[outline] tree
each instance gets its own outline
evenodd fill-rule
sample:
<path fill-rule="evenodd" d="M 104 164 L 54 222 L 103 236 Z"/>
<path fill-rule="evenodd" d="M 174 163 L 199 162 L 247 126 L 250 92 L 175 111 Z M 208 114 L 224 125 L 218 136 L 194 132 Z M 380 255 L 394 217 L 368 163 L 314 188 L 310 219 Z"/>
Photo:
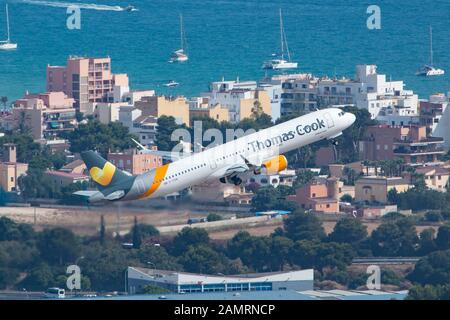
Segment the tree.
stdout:
<path fill-rule="evenodd" d="M 19 241 L 26 241 L 31 239 L 35 237 L 35 233 L 31 225 L 25 224 L 19 224 L 9 218 L 5 217 L 0 217 L 0 241 L 10 241 L 14 240 Z"/>
<path fill-rule="evenodd" d="M 207 219 L 208 222 L 217 221 L 218 221 L 222 220 L 222 216 L 218 214 L 213 213 L 209 213 L 211 214 L 208 214 Z"/>
<path fill-rule="evenodd" d="M 210 247 L 206 245 L 201 244 L 194 246 L 190 245 L 184 253 L 179 260 L 183 266 L 185 270 L 189 272 L 210 274 L 225 273 L 227 272 L 227 267 L 228 263 L 227 258 L 223 255 L 214 250 Z"/>
<path fill-rule="evenodd" d="M 147 294 L 161 294 L 170 293 L 171 291 L 165 288 L 159 286 L 153 285 L 145 285 L 140 293 Z"/>
<path fill-rule="evenodd" d="M 195 228 L 185 227 L 176 235 L 174 239 L 172 244 L 173 250 L 174 255 L 178 256 L 185 252 L 189 246 L 195 246 L 203 244 L 204 245 L 208 245 L 210 240 L 207 231 L 203 229 L 199 228 Z"/>
<path fill-rule="evenodd" d="M 245 231 L 240 231 L 228 242 L 227 247 L 228 256 L 232 259 L 238 258 L 247 266 L 256 271 L 267 271 L 267 269 L 272 270 L 272 267 L 276 268 L 280 267 L 280 262 L 275 260 L 272 250 L 273 239 L 266 237 L 254 237 Z"/>
<path fill-rule="evenodd" d="M 296 189 L 304 186 L 311 182 L 314 177 L 318 175 L 316 172 L 309 170 L 300 170 L 297 174 L 296 180 L 295 180 L 294 184 L 294 188 Z"/>
<path fill-rule="evenodd" d="M 152 244 L 143 244 L 137 253 L 137 257 L 141 263 L 148 266 L 148 267 L 165 270 L 174 270 L 174 271 L 183 269 L 179 265 L 174 257 L 169 255 L 164 247 L 160 246 L 156 246 Z"/>
<path fill-rule="evenodd" d="M 106 229 L 105 224 L 104 215 L 101 215 L 100 222 L 99 240 L 102 245 L 104 244 L 105 240 Z"/>
<path fill-rule="evenodd" d="M 437 210 L 446 209 L 447 203 L 446 195 L 444 193 L 434 190 L 413 188 L 404 192 L 395 194 L 390 192 L 388 196 L 389 201 L 395 204 L 397 204 L 400 209 L 410 209 L 418 211 L 421 210 Z"/>
<path fill-rule="evenodd" d="M 426 285 L 422 286 L 420 285 L 416 285 L 409 289 L 408 292 L 407 300 L 450 300 L 450 285 L 440 286 Z"/>
<path fill-rule="evenodd" d="M 108 124 L 104 124 L 96 120 L 89 119 L 87 123 L 82 123 L 73 131 L 61 134 L 62 137 L 68 139 L 70 143 L 70 149 L 72 152 L 79 153 L 88 150 L 94 150 L 99 152 L 105 159 L 109 151 L 120 151 L 131 148 L 133 145 L 132 138 L 137 140 L 138 138 L 128 132 L 128 128 L 123 126 L 121 122 L 111 122 Z"/>
<path fill-rule="evenodd" d="M 419 245 L 418 254 L 422 256 L 430 253 L 436 250 L 437 250 L 437 246 L 434 237 L 435 239 L 435 230 L 432 228 L 427 228 L 422 231 L 419 236 Z"/>
<path fill-rule="evenodd" d="M 443 220 L 443 218 L 440 212 L 438 211 L 430 211 L 426 212 L 424 217 L 426 221 L 433 222 L 439 222 Z"/>
<path fill-rule="evenodd" d="M 139 226 L 138 225 L 137 218 L 135 215 L 134 220 L 134 224 L 132 232 L 133 246 L 133 248 L 138 249 L 140 248 L 142 241 L 142 235 L 141 235 Z"/>
<path fill-rule="evenodd" d="M 361 221 L 357 219 L 348 217 L 342 219 L 338 221 L 334 228 L 333 232 L 328 236 L 329 240 L 333 242 L 344 243 L 356 244 L 363 240 L 367 237 L 367 226 L 363 225 Z"/>
<path fill-rule="evenodd" d="M 39 143 L 35 142 L 33 138 L 30 134 L 12 133 L 13 134 L 8 134 L 3 137 L 0 137 L 0 145 L 7 143 L 12 143 L 16 144 L 17 148 L 17 161 L 20 162 L 27 163 L 36 156 L 41 153 L 41 147 Z"/>
<path fill-rule="evenodd" d="M 173 132 L 177 129 L 182 128 L 186 129 L 186 125 L 177 125 L 174 117 L 170 116 L 162 116 L 157 119 L 158 128 L 155 139 L 158 150 L 168 151 L 172 151 L 175 146 L 180 142 L 178 141 L 172 141 L 171 137 Z"/>
<path fill-rule="evenodd" d="M 255 194 L 252 199 L 252 207 L 253 211 L 283 210 L 292 211 L 296 210 L 298 206 L 295 202 L 286 200 L 287 195 L 292 194 L 294 189 L 284 186 L 279 186 L 275 189 L 272 185 L 260 188 L 258 188 Z"/>
<path fill-rule="evenodd" d="M 445 251 L 435 251 L 420 259 L 416 264 L 413 271 L 407 276 L 408 279 L 419 284 L 424 285 L 429 284 L 434 285 L 438 285 L 446 283 L 450 283 L 450 249 Z"/>
<path fill-rule="evenodd" d="M 356 116 L 356 120 L 354 124 L 347 129 L 343 131 L 343 133 L 340 137 L 336 139 L 338 143 L 336 149 L 338 155 L 337 159 L 345 163 L 348 163 L 356 161 L 359 159 L 359 141 L 362 140 L 365 135 L 366 131 L 368 127 L 377 123 L 375 120 L 371 119 L 371 116 L 367 109 L 362 109 L 355 106 L 347 106 L 343 108 L 343 111 L 352 113 Z"/>
<path fill-rule="evenodd" d="M 302 241 L 297 241 L 293 244 L 291 255 L 293 263 L 303 268 L 313 268 L 321 271 L 325 268 L 329 268 L 341 270 L 345 270 L 348 265 L 350 265 L 355 254 L 350 245 L 346 244 L 341 244 L 332 242 L 328 243 L 322 243 L 317 241 L 301 240 Z"/>
<path fill-rule="evenodd" d="M 84 276 L 87 276 L 90 280 L 92 289 L 98 291 L 114 291 L 123 290 L 124 286 L 124 273 L 128 266 L 138 264 L 133 259 L 132 255 L 135 250 L 126 250 L 121 248 L 120 244 L 112 242 L 102 246 L 98 242 L 94 242 L 84 248 L 83 253 L 84 258 L 78 262 Z"/>
<path fill-rule="evenodd" d="M 348 194 L 344 194 L 340 199 L 342 202 L 351 203 L 353 202 L 353 200 L 352 196 Z"/>
<path fill-rule="evenodd" d="M 80 254 L 80 247 L 79 240 L 70 230 L 58 227 L 56 228 L 44 230 L 38 237 L 37 246 L 43 259 L 49 263 L 61 266 L 66 263 L 73 263 Z"/>
<path fill-rule="evenodd" d="M 373 231 L 370 240 L 373 254 L 377 256 L 415 256 L 415 248 L 418 243 L 418 239 L 415 227 L 411 220 L 407 218 L 404 218 L 382 223 L 377 229 Z"/>
<path fill-rule="evenodd" d="M 293 245 L 293 241 L 286 237 L 280 236 L 276 236 L 271 238 L 271 262 L 272 260 L 271 267 L 272 270 L 283 270 L 286 263 L 290 262 L 290 253 L 292 249 Z"/>
<path fill-rule="evenodd" d="M 297 210 L 286 219 L 284 221 L 284 228 L 286 232 L 286 236 L 291 239 L 295 241 L 300 240 L 309 240 L 311 241 L 324 239 L 326 235 L 321 222 L 315 215 L 299 210 Z"/>
<path fill-rule="evenodd" d="M 278 204 L 278 194 L 273 186 L 269 186 L 267 187 L 263 187 L 258 189 L 255 195 L 252 199 L 252 207 L 254 211 L 266 211 L 275 209 L 277 204 Z"/>
<path fill-rule="evenodd" d="M 299 240 L 294 243 L 292 247 L 291 253 L 291 257 L 292 263 L 304 269 L 308 268 L 312 268 L 315 266 L 317 257 L 317 249 L 320 242 L 316 241 L 304 240 Z"/>
<path fill-rule="evenodd" d="M 53 286 L 55 283 L 55 277 L 49 265 L 43 263 L 35 268 L 33 268 L 26 278 L 22 282 L 19 286 L 28 290 L 39 291 L 44 291 L 48 288 Z"/>
<path fill-rule="evenodd" d="M 316 262 L 314 267 L 321 271 L 327 267 L 340 270 L 345 270 L 348 265 L 350 265 L 355 255 L 355 253 L 351 246 L 348 244 L 329 242 L 331 243 L 323 243 L 318 245 Z"/>
<path fill-rule="evenodd" d="M 0 102 L 3 106 L 3 110 L 5 111 L 7 106 L 8 98 L 7 96 L 1 96 L 0 98 Z"/>
<path fill-rule="evenodd" d="M 6 268 L 0 267 L 0 290 L 4 290 L 13 285 L 14 285 L 19 275 L 19 274 L 16 269 Z"/>
<path fill-rule="evenodd" d="M 446 224 L 439 227 L 436 239 L 436 244 L 439 250 L 445 250 L 450 249 L 450 224 Z"/>

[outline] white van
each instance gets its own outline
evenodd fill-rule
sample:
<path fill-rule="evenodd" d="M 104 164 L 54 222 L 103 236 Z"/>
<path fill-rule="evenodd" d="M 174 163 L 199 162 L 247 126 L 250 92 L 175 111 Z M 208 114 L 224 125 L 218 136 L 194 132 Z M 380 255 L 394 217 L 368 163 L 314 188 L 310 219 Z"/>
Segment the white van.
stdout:
<path fill-rule="evenodd" d="M 50 288 L 46 291 L 45 296 L 45 297 L 49 298 L 64 299 L 65 297 L 65 290 L 60 288 L 54 287 L 55 288 Z"/>

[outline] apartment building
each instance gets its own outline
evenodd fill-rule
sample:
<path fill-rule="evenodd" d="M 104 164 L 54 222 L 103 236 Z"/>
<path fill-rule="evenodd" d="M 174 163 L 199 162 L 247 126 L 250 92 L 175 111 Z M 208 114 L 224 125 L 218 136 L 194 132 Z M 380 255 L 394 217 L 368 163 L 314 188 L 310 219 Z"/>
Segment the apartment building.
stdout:
<path fill-rule="evenodd" d="M 158 96 L 147 96 L 138 101 L 135 102 L 134 106 L 142 111 L 142 115 L 147 116 L 152 116 L 158 118 L 162 116 L 170 116 L 174 117 L 177 124 L 185 124 L 189 127 L 189 104 L 186 98 L 181 96 L 174 97 Z"/>
<path fill-rule="evenodd" d="M 277 84 L 281 84 L 282 88 L 281 101 L 281 115 L 298 114 L 308 113 L 317 109 L 335 105 L 354 105 L 362 109 L 367 109 L 373 119 L 377 118 L 382 110 L 389 109 L 396 111 L 387 111 L 402 115 L 412 116 L 417 114 L 418 102 L 418 96 L 409 90 L 405 90 L 403 81 L 388 81 L 386 75 L 378 74 L 376 65 L 357 65 L 354 79 L 342 78 L 317 77 L 310 74 L 299 74 L 279 75 L 272 77 L 270 83 Z"/>
<path fill-rule="evenodd" d="M 70 98 L 74 98 L 75 102 L 74 107 L 78 110 L 84 113 L 88 108 L 89 102 L 114 102 L 114 94 L 113 96 L 114 87 L 129 87 L 127 74 L 113 74 L 111 71 L 111 58 L 94 58 L 70 56 L 67 61 L 66 66 L 52 66 L 48 65 L 46 74 L 47 84 L 47 91 L 61 91 L 67 94 Z"/>
<path fill-rule="evenodd" d="M 258 89 L 253 90 L 237 88 L 230 89 L 232 90 L 215 91 L 209 92 L 209 105 L 212 106 L 220 105 L 228 110 L 230 122 L 235 123 L 247 118 L 251 118 L 253 114 L 260 113 L 272 114 L 271 107 L 271 99 L 266 91 Z"/>
<path fill-rule="evenodd" d="M 134 175 L 142 174 L 154 168 L 156 168 L 162 165 L 162 157 L 156 155 L 141 153 L 136 150 L 137 149 L 133 149 L 122 153 L 109 153 L 106 158 L 119 169 L 124 170 Z"/>
<path fill-rule="evenodd" d="M 74 130 L 77 124 L 76 115 L 76 110 L 73 106 L 75 101 L 62 92 L 48 92 L 40 94 L 27 94 L 21 99 L 16 100 L 13 106 L 11 119 L 12 127 L 16 129 L 23 126 L 29 129 L 34 139 L 55 139 L 61 132 Z"/>
<path fill-rule="evenodd" d="M 360 157 L 362 159 L 374 161 L 383 160 L 392 160 L 396 158 L 402 158 L 406 164 L 415 165 L 438 162 L 439 157 L 445 153 L 442 147 L 445 139 L 438 137 L 428 137 L 426 127 L 417 125 L 403 126 L 378 125 L 368 127 L 364 139 L 359 143 Z"/>
<path fill-rule="evenodd" d="M 119 111 L 119 120 L 123 125 L 129 129 L 129 132 L 137 136 L 141 144 L 146 146 L 150 146 L 154 145 L 155 140 L 156 136 L 157 126 L 157 119 L 153 116 L 148 116 L 142 115 L 143 111 L 133 106 L 122 106 Z"/>
<path fill-rule="evenodd" d="M 190 115 L 190 123 L 191 127 L 193 124 L 193 120 L 197 118 L 204 118 L 204 117 L 213 119 L 220 123 L 224 121 L 228 122 L 229 120 L 229 114 L 228 109 L 223 107 L 219 104 L 214 105 L 216 106 L 211 106 L 207 105 L 206 107 L 190 107 L 189 111 Z"/>

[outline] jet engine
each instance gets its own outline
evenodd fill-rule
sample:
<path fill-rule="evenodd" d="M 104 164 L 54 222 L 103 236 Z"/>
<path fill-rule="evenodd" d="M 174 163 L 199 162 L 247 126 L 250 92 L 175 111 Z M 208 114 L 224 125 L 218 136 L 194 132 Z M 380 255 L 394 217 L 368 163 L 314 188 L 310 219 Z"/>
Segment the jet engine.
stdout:
<path fill-rule="evenodd" d="M 285 170 L 287 168 L 288 162 L 285 156 L 284 155 L 280 155 L 263 162 L 261 167 L 262 167 L 264 174 L 269 175 L 277 174 L 281 171 Z"/>

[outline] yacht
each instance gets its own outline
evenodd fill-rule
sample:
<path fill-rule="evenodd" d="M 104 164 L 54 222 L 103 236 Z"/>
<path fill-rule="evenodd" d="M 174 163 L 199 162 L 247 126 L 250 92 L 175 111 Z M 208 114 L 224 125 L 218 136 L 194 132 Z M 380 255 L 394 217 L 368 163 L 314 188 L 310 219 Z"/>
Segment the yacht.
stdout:
<path fill-rule="evenodd" d="M 0 42 L 0 50 L 10 50 L 17 49 L 18 45 L 16 43 L 12 43 L 10 40 L 10 32 L 9 21 L 8 4 L 6 4 L 6 16 L 7 34 L 7 40 L 1 41 Z"/>
<path fill-rule="evenodd" d="M 432 28 L 430 25 L 430 63 L 421 67 L 416 73 L 416 75 L 421 76 L 433 76 L 444 75 L 445 71 L 434 66 L 433 59 L 433 49 L 432 32 Z"/>
<path fill-rule="evenodd" d="M 262 68 L 265 69 L 294 69 L 298 67 L 298 62 L 292 62 L 288 45 L 287 40 L 286 34 L 284 28 L 282 13 L 281 7 L 279 12 L 280 18 L 280 31 L 281 53 L 277 55 L 279 57 L 264 62 Z M 287 55 L 287 60 L 285 59 L 285 55 Z"/>
<path fill-rule="evenodd" d="M 183 23 L 183 18 L 181 14 L 180 15 L 180 49 L 177 50 L 173 52 L 171 56 L 169 61 L 170 63 L 179 62 L 184 62 L 188 60 L 188 56 L 186 52 L 186 40 Z"/>
<path fill-rule="evenodd" d="M 123 8 L 124 11 L 132 12 L 134 11 L 138 11 L 138 9 L 131 5 L 126 6 L 128 7 Z"/>
<path fill-rule="evenodd" d="M 168 81 L 170 82 L 164 84 L 165 87 L 174 87 L 179 85 L 179 83 L 173 80 Z"/>

